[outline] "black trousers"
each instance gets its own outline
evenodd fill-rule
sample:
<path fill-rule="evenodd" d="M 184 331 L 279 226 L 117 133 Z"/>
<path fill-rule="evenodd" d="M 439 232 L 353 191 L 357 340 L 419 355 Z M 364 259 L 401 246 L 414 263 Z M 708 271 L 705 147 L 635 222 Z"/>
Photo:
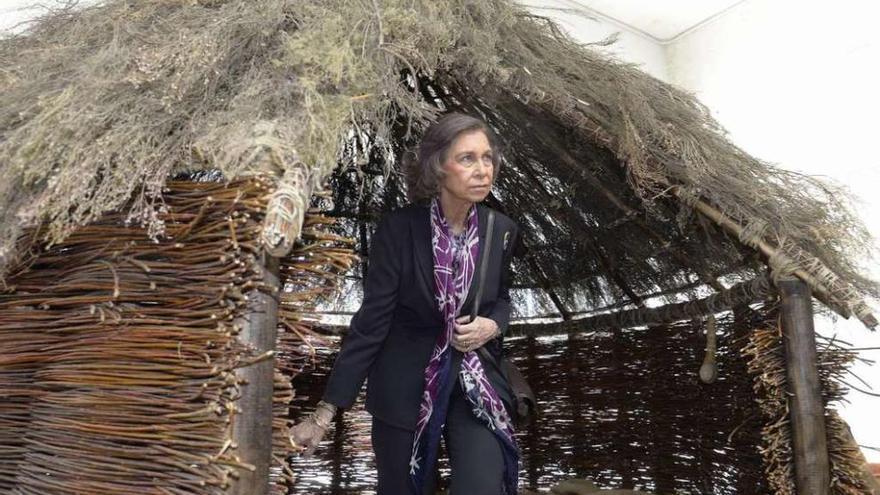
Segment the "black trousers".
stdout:
<path fill-rule="evenodd" d="M 504 464 L 501 446 L 498 440 L 485 424 L 477 419 L 461 389 L 456 382 L 451 393 L 443 437 L 450 460 L 452 474 L 451 478 L 450 495 L 500 495 L 502 488 Z M 378 495 L 410 495 L 409 467 L 414 432 L 387 424 L 373 417 L 371 437 L 378 473 Z M 437 479 L 431 479 L 426 485 L 425 495 L 435 494 Z M 433 473 L 428 476 L 433 478 Z"/>

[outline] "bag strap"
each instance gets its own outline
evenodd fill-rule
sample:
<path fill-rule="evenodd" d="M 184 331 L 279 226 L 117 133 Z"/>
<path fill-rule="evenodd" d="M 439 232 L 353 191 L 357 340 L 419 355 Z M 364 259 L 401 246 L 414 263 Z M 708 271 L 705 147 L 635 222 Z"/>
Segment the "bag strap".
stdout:
<path fill-rule="evenodd" d="M 494 234 L 495 213 L 491 208 L 488 212 L 485 242 L 480 259 L 477 290 L 473 304 L 470 321 L 474 321 L 478 314 L 478 309 L 482 294 L 488 266 Z M 485 346 L 481 346 L 477 351 L 495 367 L 499 366 L 492 355 L 491 356 Z"/>
<path fill-rule="evenodd" d="M 478 277 L 477 290 L 473 303 L 470 321 L 474 321 L 478 315 L 478 311 L 479 305 L 483 291 L 484 283 L 488 266 L 488 260 L 491 250 L 494 226 L 494 211 L 490 209 L 488 212 L 486 236 L 480 259 L 480 264 Z"/>

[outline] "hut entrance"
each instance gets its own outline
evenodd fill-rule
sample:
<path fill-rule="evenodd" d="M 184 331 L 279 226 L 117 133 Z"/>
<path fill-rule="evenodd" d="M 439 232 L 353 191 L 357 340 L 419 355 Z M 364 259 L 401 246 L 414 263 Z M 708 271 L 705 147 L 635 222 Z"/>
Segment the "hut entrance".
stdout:
<path fill-rule="evenodd" d="M 599 141 L 586 140 L 557 117 L 536 109 L 514 95 L 475 90 L 455 83 L 423 79 L 412 86 L 443 110 L 457 110 L 480 116 L 497 131 L 505 145 L 505 165 L 487 202 L 515 219 L 523 229 L 527 253 L 513 261 L 514 320 L 504 346 L 538 392 L 541 414 L 519 432 L 524 486 L 535 491 L 567 478 L 588 478 L 605 488 L 641 489 L 661 493 L 764 493 L 786 484 L 789 462 L 761 456 L 761 449 L 788 436 L 787 431 L 768 429 L 768 420 L 783 420 L 781 396 L 784 384 L 784 367 L 765 383 L 756 378 L 758 363 L 780 363 L 776 300 L 759 253 L 725 236 L 721 228 L 695 212 L 687 214 L 673 195 L 646 202 L 634 193 L 620 160 Z M 405 204 L 403 179 L 396 164 L 387 162 L 388 148 L 399 158 L 421 133 L 400 116 L 390 144 L 373 142 L 368 129 L 358 129 L 347 143 L 342 163 L 329 178 L 332 202 L 325 214 L 336 219 L 339 234 L 355 239 L 361 260 L 367 260 L 370 235 L 382 214 Z M 353 412 L 337 418 L 330 443 L 320 452 L 321 462 L 294 459 L 295 491 L 361 492 L 375 486 L 367 416 L 360 401 Z M 319 357 L 314 368 L 293 380 L 302 405 L 313 403 L 319 397 L 345 325 L 341 323 L 358 308 L 364 261 L 347 274 L 337 295 L 319 310 L 325 322 L 315 330 L 324 336 L 315 339 Z M 839 389 L 828 382 L 829 399 L 839 398 Z M 829 349 L 832 362 L 846 361 Z M 770 462 L 770 479 L 763 473 Z"/>
<path fill-rule="evenodd" d="M 762 458 L 756 446 L 761 445 L 761 415 L 741 353 L 748 322 L 730 316 L 720 320 L 719 379 L 713 385 L 702 384 L 697 376 L 705 344 L 699 323 L 686 322 L 649 328 L 584 332 L 568 336 L 523 336 L 506 340 L 506 350 L 538 392 L 541 415 L 520 430 L 518 440 L 522 450 L 521 487 L 532 490 L 545 489 L 569 478 L 587 478 L 604 488 L 636 488 L 657 493 L 759 493 L 766 492 Z M 317 454 L 319 461 L 292 459 L 292 468 L 298 474 L 292 493 L 365 493 L 375 488 L 375 474 L 370 447 L 370 416 L 363 410 L 361 401 L 349 412 L 337 418 L 328 441 Z M 332 344 L 322 349 L 317 366 L 294 379 L 293 386 L 306 405 L 314 402 L 321 393 L 333 355 L 326 351 L 338 345 L 337 338 L 330 338 Z M 449 477 L 446 463 L 440 465 L 441 479 Z"/>

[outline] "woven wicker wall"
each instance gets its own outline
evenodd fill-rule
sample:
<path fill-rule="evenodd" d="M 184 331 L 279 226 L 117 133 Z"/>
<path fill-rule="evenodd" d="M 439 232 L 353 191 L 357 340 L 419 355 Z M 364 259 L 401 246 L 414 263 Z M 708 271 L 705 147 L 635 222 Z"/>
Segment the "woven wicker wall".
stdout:
<path fill-rule="evenodd" d="M 244 314 L 248 294 L 262 289 L 257 258 L 261 216 L 271 184 L 259 178 L 230 184 L 175 182 L 164 195 L 163 219 L 167 234 L 152 242 L 141 228 L 126 224 L 124 214 L 109 214 L 100 222 L 78 229 L 63 243 L 32 255 L 9 279 L 10 287 L 0 295 L 0 480 L 0 494 L 224 494 L 238 470 L 248 468 L 232 443 L 231 421 L 240 387 L 233 371 L 256 357 L 236 340 L 237 322 Z M 294 475 L 286 467 L 288 414 L 292 391 L 289 378 L 308 361 L 309 350 L 299 343 L 309 327 L 308 309 L 353 260 L 344 241 L 317 228 L 330 221 L 313 212 L 306 220 L 302 242 L 282 264 L 281 276 L 288 289 L 280 295 L 279 358 L 276 363 L 273 492 L 286 492 L 284 478 Z"/>

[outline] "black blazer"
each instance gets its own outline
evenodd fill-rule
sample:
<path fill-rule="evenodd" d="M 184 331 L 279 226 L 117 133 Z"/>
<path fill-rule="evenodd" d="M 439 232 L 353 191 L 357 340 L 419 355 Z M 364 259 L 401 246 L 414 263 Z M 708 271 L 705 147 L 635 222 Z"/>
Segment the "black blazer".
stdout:
<path fill-rule="evenodd" d="M 380 222 L 372 239 L 362 305 L 353 317 L 335 362 L 322 399 L 345 410 L 353 404 L 367 376 L 366 408 L 376 418 L 392 425 L 411 430 L 415 429 L 424 383 L 424 372 L 444 322 L 434 297 L 433 256 L 431 245 L 430 210 L 428 206 L 411 204 L 386 215 Z M 512 395 L 510 387 L 497 365 L 501 356 L 501 343 L 510 318 L 509 279 L 510 259 L 519 238 L 517 225 L 507 216 L 496 211 L 492 248 L 478 314 L 493 319 L 503 334 L 485 345 L 496 362 L 490 364 L 479 354 L 489 379 L 510 411 Z M 476 263 L 477 267 L 461 313 L 470 315 L 475 295 L 479 268 L 485 244 L 488 207 L 478 204 L 478 229 L 480 250 Z M 462 353 L 452 348 L 452 374 L 459 370 Z"/>

